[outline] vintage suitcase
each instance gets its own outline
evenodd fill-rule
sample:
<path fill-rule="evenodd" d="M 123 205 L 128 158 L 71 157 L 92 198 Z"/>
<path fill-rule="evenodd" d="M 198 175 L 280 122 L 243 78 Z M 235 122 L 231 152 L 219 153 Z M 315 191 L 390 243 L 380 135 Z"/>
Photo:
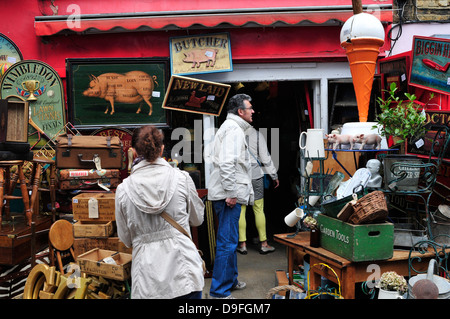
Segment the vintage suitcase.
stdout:
<path fill-rule="evenodd" d="M 120 170 L 116 169 L 104 169 L 100 170 L 90 169 L 58 169 L 57 172 L 58 180 L 59 184 L 59 188 L 64 190 L 71 189 L 85 189 L 96 188 L 100 184 L 109 188 L 116 188 L 121 181 Z"/>
<path fill-rule="evenodd" d="M 122 169 L 125 162 L 123 149 L 121 140 L 116 136 L 76 136 L 68 134 L 59 136 L 56 140 L 56 167 L 60 169 L 69 168 L 95 169 L 99 170 L 104 169 Z"/>

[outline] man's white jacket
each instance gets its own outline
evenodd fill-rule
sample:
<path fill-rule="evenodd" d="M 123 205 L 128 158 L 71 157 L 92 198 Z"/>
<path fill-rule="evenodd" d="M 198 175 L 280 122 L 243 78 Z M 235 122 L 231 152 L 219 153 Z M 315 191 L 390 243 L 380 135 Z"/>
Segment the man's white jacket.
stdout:
<path fill-rule="evenodd" d="M 251 180 L 251 167 L 250 156 L 245 138 L 245 130 L 251 126 L 250 124 L 237 115 L 229 113 L 226 119 L 217 132 L 215 136 L 210 158 L 212 166 L 209 182 L 207 186 L 208 190 L 208 200 L 223 200 L 227 198 L 237 198 L 237 203 L 247 205 L 253 205 L 254 195 Z"/>

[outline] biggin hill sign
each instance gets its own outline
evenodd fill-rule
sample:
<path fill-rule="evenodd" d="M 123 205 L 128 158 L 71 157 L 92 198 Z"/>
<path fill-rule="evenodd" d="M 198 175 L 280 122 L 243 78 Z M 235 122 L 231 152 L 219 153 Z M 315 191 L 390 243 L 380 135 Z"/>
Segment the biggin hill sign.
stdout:
<path fill-rule="evenodd" d="M 170 39 L 171 71 L 171 75 L 181 75 L 232 71 L 232 62 L 229 35 L 229 33 L 224 33 L 200 35 L 192 36 L 174 37 Z"/>

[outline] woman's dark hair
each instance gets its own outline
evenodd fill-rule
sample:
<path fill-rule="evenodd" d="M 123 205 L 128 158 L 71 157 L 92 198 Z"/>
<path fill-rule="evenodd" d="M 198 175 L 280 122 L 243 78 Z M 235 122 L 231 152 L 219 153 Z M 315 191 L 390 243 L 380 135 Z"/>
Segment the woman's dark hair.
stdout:
<path fill-rule="evenodd" d="M 162 131 L 153 126 L 149 125 L 140 128 L 137 133 L 137 137 L 135 145 L 135 148 L 138 154 L 142 156 L 148 161 L 153 162 L 160 156 L 163 146 L 164 135 Z"/>
<path fill-rule="evenodd" d="M 247 100 L 250 102 L 252 100 L 250 96 L 246 94 L 240 93 L 242 94 L 237 94 L 230 98 L 227 108 L 228 113 L 232 113 L 233 114 L 238 115 L 238 109 L 245 109 L 245 106 L 244 101 Z"/>

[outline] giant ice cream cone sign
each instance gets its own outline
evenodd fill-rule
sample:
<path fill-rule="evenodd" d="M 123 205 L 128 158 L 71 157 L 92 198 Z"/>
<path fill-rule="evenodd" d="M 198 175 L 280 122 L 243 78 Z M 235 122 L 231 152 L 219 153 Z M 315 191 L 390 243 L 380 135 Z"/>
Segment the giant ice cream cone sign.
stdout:
<path fill-rule="evenodd" d="M 357 13 L 345 22 L 341 30 L 340 37 L 341 45 L 346 51 L 352 76 L 358 108 L 359 118 L 360 122 L 367 122 L 368 112 L 373 81 L 376 67 L 376 63 L 379 53 L 379 49 L 384 43 L 384 29 L 381 23 L 375 16 L 365 13 Z"/>

